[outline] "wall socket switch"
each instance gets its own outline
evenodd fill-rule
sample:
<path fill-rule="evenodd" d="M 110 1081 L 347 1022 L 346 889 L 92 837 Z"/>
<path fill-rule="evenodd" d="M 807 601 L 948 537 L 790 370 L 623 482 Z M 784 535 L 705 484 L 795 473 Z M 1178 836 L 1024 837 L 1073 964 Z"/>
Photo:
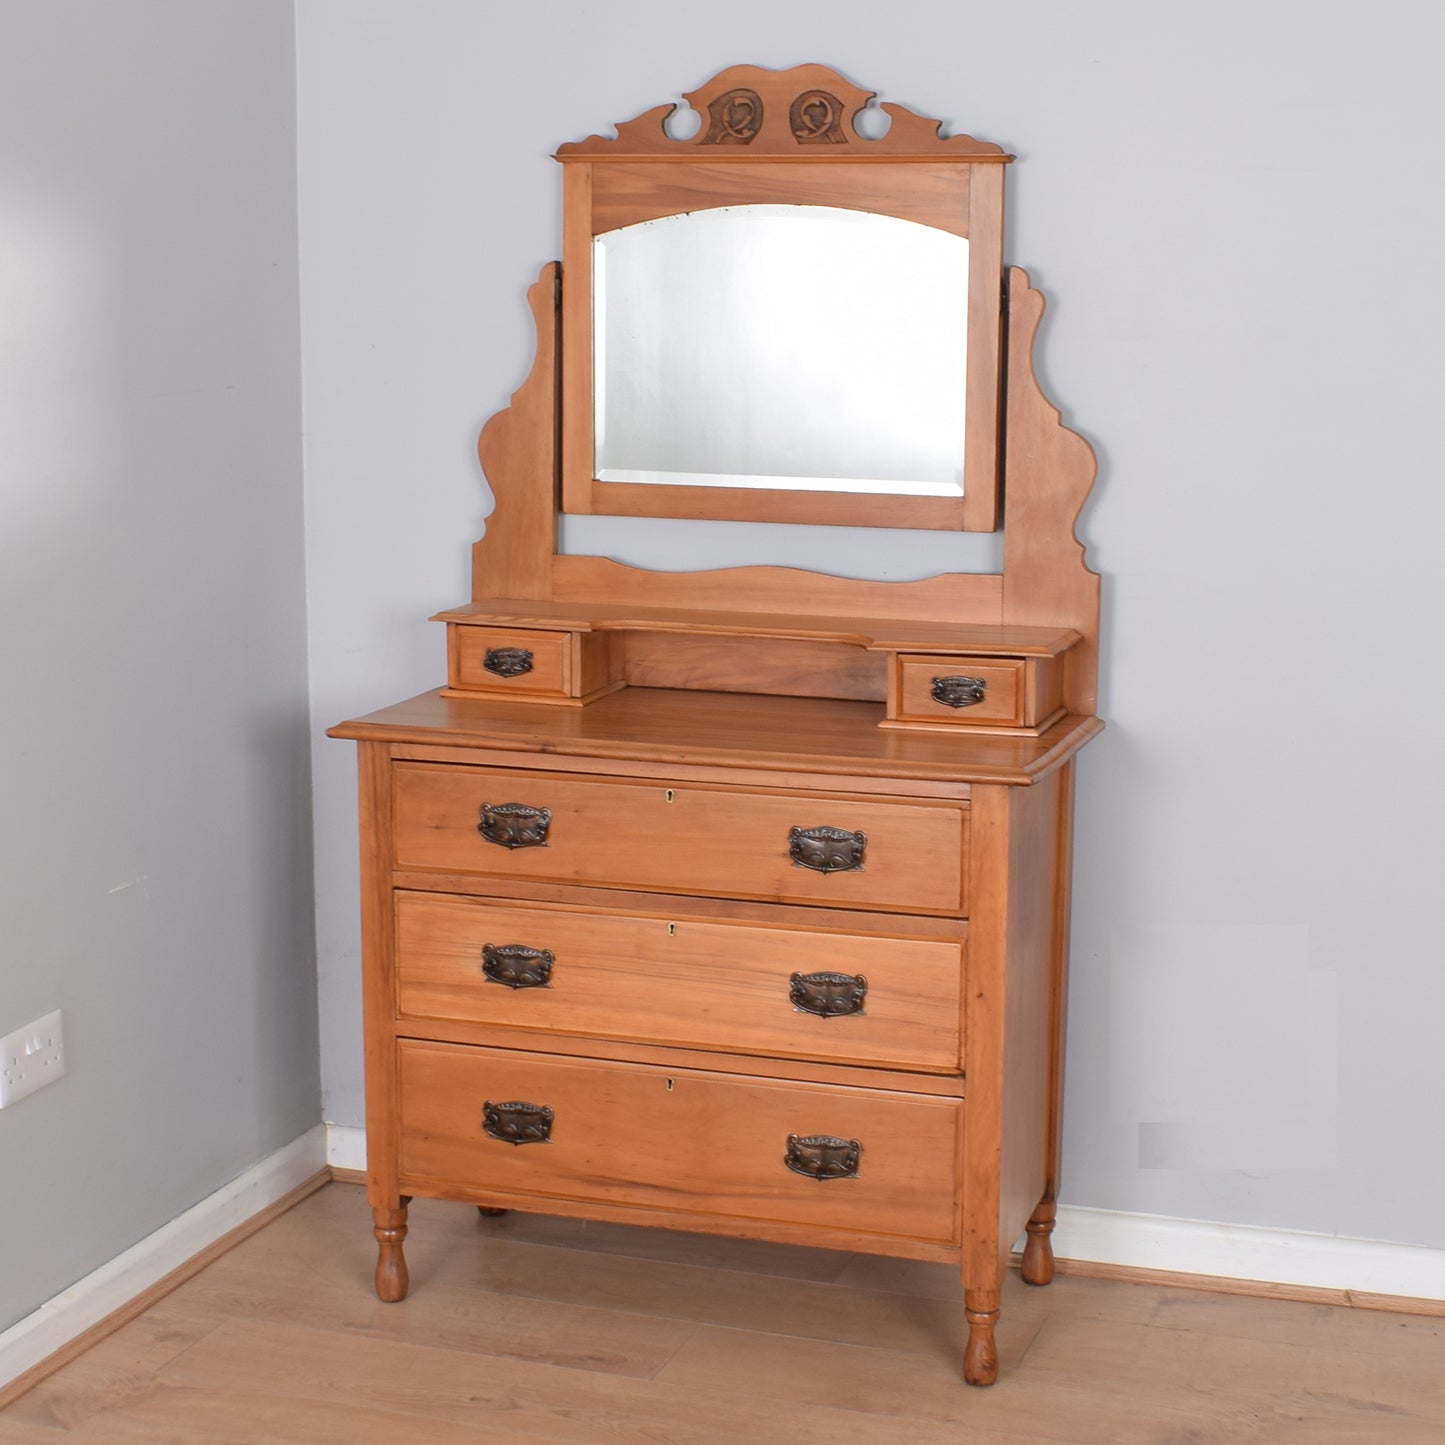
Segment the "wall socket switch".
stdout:
<path fill-rule="evenodd" d="M 13 1104 L 62 1076 L 65 1072 L 61 1010 L 56 1010 L 0 1039 L 0 1109 Z"/>

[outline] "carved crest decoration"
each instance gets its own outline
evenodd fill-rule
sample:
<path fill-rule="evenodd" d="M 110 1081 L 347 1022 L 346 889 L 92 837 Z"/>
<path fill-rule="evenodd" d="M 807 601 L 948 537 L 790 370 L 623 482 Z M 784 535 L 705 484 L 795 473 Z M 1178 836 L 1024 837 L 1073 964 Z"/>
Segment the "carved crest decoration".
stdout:
<path fill-rule="evenodd" d="M 682 98 L 704 119 L 696 134 L 681 140 L 668 135 L 666 124 L 678 109 L 674 103 L 655 107 L 619 125 L 614 139 L 597 135 L 559 147 L 557 158 L 605 158 L 615 145 L 629 156 L 686 159 L 712 148 L 744 149 L 749 157 L 805 156 L 809 159 L 857 159 L 859 151 L 871 158 L 922 158 L 939 154 L 961 159 L 1004 162 L 1013 159 L 1000 146 L 962 134 L 943 136 L 941 122 L 887 101 L 879 104 L 889 123 L 883 136 L 864 136 L 856 127 L 857 116 L 876 96 L 823 65 L 804 65 L 776 71 L 754 66 L 733 66 Z"/>

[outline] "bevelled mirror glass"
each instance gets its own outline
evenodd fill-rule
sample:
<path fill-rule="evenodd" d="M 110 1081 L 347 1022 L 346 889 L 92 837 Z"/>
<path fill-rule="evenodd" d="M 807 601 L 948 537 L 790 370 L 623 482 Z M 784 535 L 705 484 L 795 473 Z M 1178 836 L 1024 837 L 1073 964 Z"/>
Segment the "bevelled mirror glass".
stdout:
<path fill-rule="evenodd" d="M 760 204 L 697 210 L 622 227 L 596 236 L 592 255 L 594 472 L 599 481 L 952 498 L 963 496 L 967 360 L 968 241 L 960 235 L 898 217 L 824 206 Z"/>

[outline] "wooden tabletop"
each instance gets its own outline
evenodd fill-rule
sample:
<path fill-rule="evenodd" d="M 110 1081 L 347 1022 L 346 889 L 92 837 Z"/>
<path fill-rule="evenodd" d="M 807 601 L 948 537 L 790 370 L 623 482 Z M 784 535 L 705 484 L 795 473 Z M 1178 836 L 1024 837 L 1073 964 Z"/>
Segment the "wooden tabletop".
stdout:
<path fill-rule="evenodd" d="M 1028 785 L 1058 767 L 1104 727 L 1098 717 L 1065 716 L 1039 738 L 882 729 L 883 705 L 879 703 L 629 687 L 584 707 L 563 707 L 488 698 L 445 697 L 433 691 L 329 729 L 328 736 L 363 741 L 461 746 L 570 756 L 671 762 L 677 764 L 803 772 Z"/>

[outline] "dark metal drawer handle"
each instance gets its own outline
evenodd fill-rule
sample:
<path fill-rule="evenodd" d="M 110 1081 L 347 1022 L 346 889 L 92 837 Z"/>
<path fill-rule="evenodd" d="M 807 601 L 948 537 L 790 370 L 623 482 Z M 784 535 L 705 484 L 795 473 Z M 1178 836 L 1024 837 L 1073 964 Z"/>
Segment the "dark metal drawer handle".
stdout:
<path fill-rule="evenodd" d="M 555 956 L 551 950 L 540 950 L 521 944 L 497 945 L 486 942 L 482 948 L 482 972 L 488 981 L 516 989 L 549 987 Z"/>
<path fill-rule="evenodd" d="M 517 803 L 494 804 L 482 803 L 478 831 L 486 841 L 511 849 L 534 846 L 545 846 L 552 815 L 550 810 Z"/>
<path fill-rule="evenodd" d="M 506 678 L 525 674 L 533 670 L 533 651 L 524 648 L 504 647 L 502 648 L 488 648 L 485 654 L 483 666 L 485 670 L 497 676 Z"/>
<path fill-rule="evenodd" d="M 785 1165 L 792 1171 L 821 1181 L 858 1176 L 861 1142 L 823 1135 L 806 1136 L 788 1135 Z"/>
<path fill-rule="evenodd" d="M 804 975 L 796 972 L 790 976 L 790 1000 L 796 1008 L 825 1018 L 862 1013 L 867 991 L 867 982 L 865 976 L 831 972 L 818 972 Z"/>
<path fill-rule="evenodd" d="M 528 1102 L 518 1101 L 498 1103 L 488 1100 L 483 1105 L 483 1130 L 488 1136 L 515 1146 L 531 1143 L 549 1142 L 554 1113 L 550 1107 Z"/>
<path fill-rule="evenodd" d="M 789 835 L 789 854 L 794 864 L 824 873 L 862 869 L 867 839 L 863 831 L 852 832 L 830 826 L 818 826 L 809 828 L 791 827 Z"/>
<path fill-rule="evenodd" d="M 931 687 L 931 695 L 935 701 L 945 706 L 957 709 L 976 705 L 984 702 L 987 684 L 985 679 L 962 675 L 933 677 Z"/>

